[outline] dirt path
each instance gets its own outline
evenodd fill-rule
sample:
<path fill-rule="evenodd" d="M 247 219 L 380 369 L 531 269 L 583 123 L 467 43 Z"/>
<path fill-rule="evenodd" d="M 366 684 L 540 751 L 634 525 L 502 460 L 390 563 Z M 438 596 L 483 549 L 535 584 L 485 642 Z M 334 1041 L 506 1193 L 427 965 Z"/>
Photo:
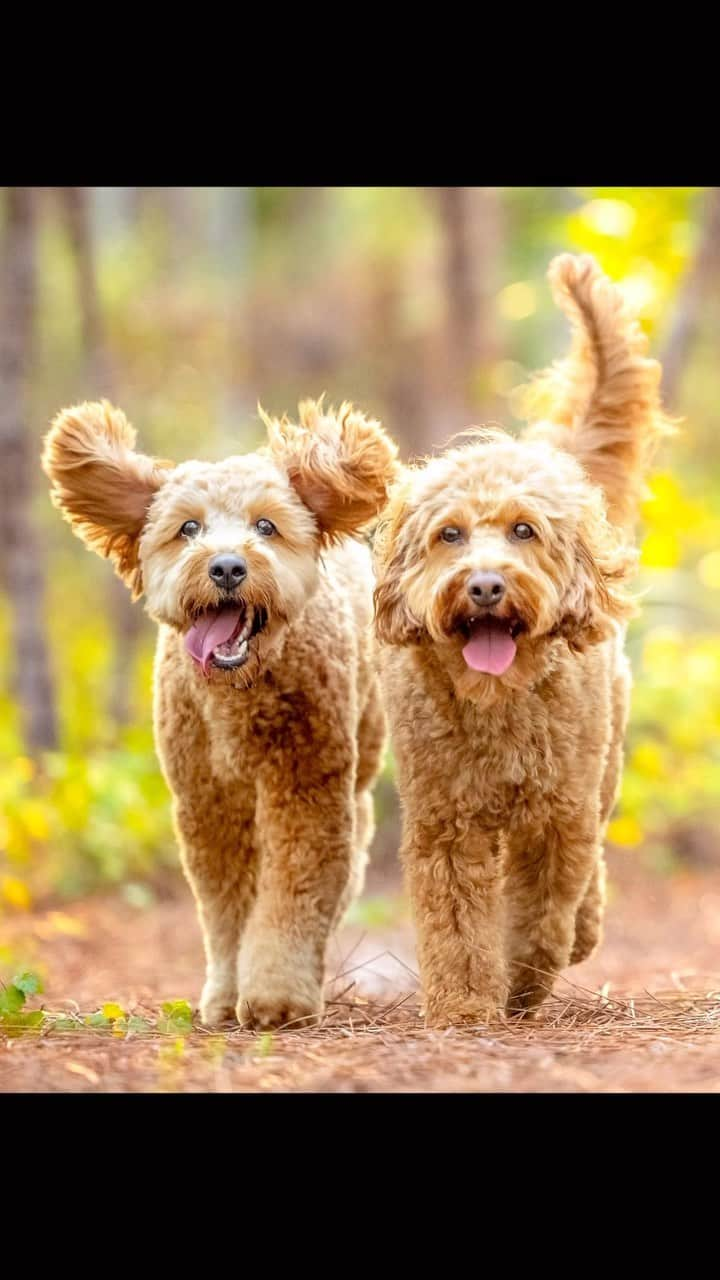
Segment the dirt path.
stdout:
<path fill-rule="evenodd" d="M 146 1020 L 148 1029 L 129 1036 L 109 1027 L 43 1028 L 10 1038 L 0 1035 L 0 1091 L 574 1091 L 720 1091 L 720 872 L 658 878 L 624 855 L 611 861 L 611 895 L 605 943 L 599 955 L 561 980 L 540 1024 L 497 1028 L 490 1033 L 425 1031 L 419 1018 L 413 945 L 406 907 L 396 885 L 367 895 L 330 954 L 329 1017 L 322 1029 L 261 1035 L 232 1031 L 222 1035 L 181 1028 L 158 1029 L 162 1002 L 176 998 L 196 1002 L 202 975 L 202 950 L 191 897 L 181 881 L 174 882 L 148 906 L 133 905 L 120 895 L 100 897 L 3 922 L 0 931 L 0 973 L 6 978 L 25 968 L 42 974 L 44 995 L 29 998 L 26 1007 L 88 1015 L 109 1001 Z"/>

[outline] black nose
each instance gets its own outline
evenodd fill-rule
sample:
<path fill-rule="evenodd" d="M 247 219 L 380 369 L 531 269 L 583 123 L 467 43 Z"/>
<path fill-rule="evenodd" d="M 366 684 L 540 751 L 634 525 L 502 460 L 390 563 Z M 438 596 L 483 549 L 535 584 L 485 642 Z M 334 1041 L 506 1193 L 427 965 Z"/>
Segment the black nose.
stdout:
<path fill-rule="evenodd" d="M 495 572 L 474 572 L 467 582 L 467 593 L 475 605 L 490 606 L 498 604 L 502 599 L 506 590 L 506 584 L 502 575 Z"/>
<path fill-rule="evenodd" d="M 212 558 L 208 566 L 208 574 L 215 584 L 220 588 L 226 591 L 233 591 L 247 576 L 247 566 L 244 559 L 234 554 L 222 554 Z"/>

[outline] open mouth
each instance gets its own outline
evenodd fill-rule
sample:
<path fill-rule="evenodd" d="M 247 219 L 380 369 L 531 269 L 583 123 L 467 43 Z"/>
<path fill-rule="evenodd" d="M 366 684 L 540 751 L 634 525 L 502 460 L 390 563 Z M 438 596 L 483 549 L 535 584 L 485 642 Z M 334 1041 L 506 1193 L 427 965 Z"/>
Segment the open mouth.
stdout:
<path fill-rule="evenodd" d="M 491 613 L 487 612 L 462 619 L 459 629 L 465 641 L 462 652 L 467 665 L 473 670 L 499 676 L 508 670 L 514 660 L 517 650 L 516 640 L 519 634 L 526 629 L 522 620 L 516 617 L 499 617 Z"/>
<path fill-rule="evenodd" d="M 217 609 L 207 609 L 186 634 L 185 645 L 192 658 L 199 664 L 206 675 L 210 666 L 228 670 L 240 668 L 247 662 L 251 652 L 251 641 L 267 624 L 267 611 L 261 607 L 242 603 Z"/>

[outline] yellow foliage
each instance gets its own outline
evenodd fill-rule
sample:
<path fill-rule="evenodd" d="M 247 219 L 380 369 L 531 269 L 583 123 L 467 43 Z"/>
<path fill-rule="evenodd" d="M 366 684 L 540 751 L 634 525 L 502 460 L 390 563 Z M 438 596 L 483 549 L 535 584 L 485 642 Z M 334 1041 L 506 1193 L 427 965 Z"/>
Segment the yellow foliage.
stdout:
<path fill-rule="evenodd" d="M 689 498 L 683 490 L 677 475 L 661 471 L 652 476 L 647 484 L 648 494 L 642 505 L 642 516 L 647 526 L 652 529 L 669 529 L 679 533 L 685 533 L 696 530 L 707 518 L 707 514 L 701 502 Z"/>
<path fill-rule="evenodd" d="M 644 834 L 643 829 L 635 817 L 627 815 L 615 818 L 609 825 L 607 834 L 610 841 L 618 846 L 627 847 L 635 847 L 642 842 Z"/>
<path fill-rule="evenodd" d="M 19 910 L 29 910 L 32 900 L 30 890 L 24 882 L 13 876 L 4 876 L 0 882 L 0 891 L 4 900 L 13 907 Z"/>
<path fill-rule="evenodd" d="M 632 231 L 637 219 L 636 211 L 628 202 L 617 199 L 596 199 L 588 202 L 582 207 L 578 214 L 580 221 L 585 224 L 593 231 L 605 235 L 620 237 L 628 236 Z"/>
<path fill-rule="evenodd" d="M 28 757 L 19 755 L 15 757 L 13 766 L 15 775 L 18 781 L 25 782 L 32 780 L 35 772 L 35 767 L 33 761 Z"/>
<path fill-rule="evenodd" d="M 39 800 L 25 800 L 19 811 L 19 817 L 27 834 L 32 840 L 43 841 L 48 839 L 50 832 L 50 826 L 47 812 Z"/>
<path fill-rule="evenodd" d="M 662 751 L 657 743 L 650 740 L 639 742 L 632 753 L 629 766 L 645 777 L 657 779 L 664 777 L 665 765 Z"/>
<path fill-rule="evenodd" d="M 677 536 L 671 531 L 658 531 L 647 533 L 642 545 L 640 562 L 643 566 L 653 568 L 673 568 L 678 564 L 681 558 L 681 547 Z"/>
<path fill-rule="evenodd" d="M 87 935 L 87 927 L 82 921 L 61 912 L 50 912 L 46 918 L 35 922 L 34 930 L 40 938 L 49 938 L 58 934 L 76 937 L 83 937 Z"/>
<path fill-rule="evenodd" d="M 109 1002 L 102 1006 L 102 1013 L 109 1021 L 114 1021 L 128 1017 L 126 1013 L 117 1003 Z"/>

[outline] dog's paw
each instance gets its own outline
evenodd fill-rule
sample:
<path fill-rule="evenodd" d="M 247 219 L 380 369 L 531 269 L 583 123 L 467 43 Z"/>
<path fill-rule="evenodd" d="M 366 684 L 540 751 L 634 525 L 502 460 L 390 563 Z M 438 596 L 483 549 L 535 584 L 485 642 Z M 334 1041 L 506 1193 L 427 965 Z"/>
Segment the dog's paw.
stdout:
<path fill-rule="evenodd" d="M 472 997 L 461 1000 L 451 999 L 438 1001 L 429 999 L 425 1012 L 426 1025 L 433 1029 L 484 1027 L 490 1026 L 504 1020 L 504 1010 L 499 1001 L 480 997 Z"/>
<path fill-rule="evenodd" d="M 323 1002 L 321 988 L 314 982 L 293 981 L 283 986 L 276 985 L 272 987 L 256 980 L 241 991 L 236 1008 L 237 1021 L 246 1029 L 280 1029 L 297 1030 L 316 1025 L 323 1013 Z"/>
<path fill-rule="evenodd" d="M 507 1004 L 507 1013 L 510 1018 L 531 1021 L 535 1020 L 541 1006 L 552 993 L 553 978 L 549 977 L 541 981 L 529 981 L 523 984 L 518 984 L 510 993 Z"/>
<path fill-rule="evenodd" d="M 206 982 L 201 996 L 199 1008 L 201 1024 L 206 1027 L 215 1027 L 229 1021 L 235 1022 L 235 992 L 229 992 L 225 989 L 219 989 L 215 986 Z"/>
<path fill-rule="evenodd" d="M 513 981 L 507 1003 L 507 1013 L 512 1018 L 521 1018 L 528 1021 L 534 1020 L 540 1007 L 552 993 L 557 974 L 566 966 L 568 959 L 567 953 L 552 953 L 543 947 L 535 950 L 515 959 L 512 966 Z"/>
<path fill-rule="evenodd" d="M 571 966 L 581 963 L 592 956 L 599 946 L 602 939 L 602 929 L 598 926 L 593 928 L 586 925 L 577 929 L 574 943 L 569 962 Z"/>

